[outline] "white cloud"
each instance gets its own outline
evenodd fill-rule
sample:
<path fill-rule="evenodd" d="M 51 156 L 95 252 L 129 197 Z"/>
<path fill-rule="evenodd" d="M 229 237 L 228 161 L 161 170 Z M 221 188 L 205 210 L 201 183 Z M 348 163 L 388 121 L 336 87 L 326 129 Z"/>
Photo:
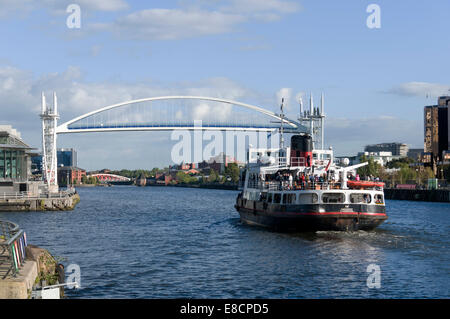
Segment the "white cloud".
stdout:
<path fill-rule="evenodd" d="M 32 0 L 0 0 L 0 18 L 10 18 L 10 15 L 13 13 L 19 16 L 26 16 L 32 10 L 33 6 L 33 4 Z"/>
<path fill-rule="evenodd" d="M 120 17 L 111 23 L 97 23 L 90 26 L 91 30 L 110 32 L 122 38 L 142 40 L 169 40 L 227 33 L 237 30 L 237 27 L 245 22 L 253 20 L 260 20 L 268 22 L 280 19 L 283 14 L 288 14 L 293 13 L 299 10 L 299 5 L 291 1 L 271 0 L 262 1 L 256 0 L 226 1 L 224 6 L 213 9 L 210 3 L 199 2 L 192 4 L 188 7 L 169 9 L 158 8 L 146 9 L 129 14 L 123 17 Z"/>
<path fill-rule="evenodd" d="M 83 11 L 83 8 L 87 8 L 88 10 L 101 11 L 118 11 L 123 10 L 128 8 L 128 5 L 126 1 L 122 0 L 78 0 L 74 1 L 78 4 L 79 4 Z M 73 0 L 68 0 L 67 3 L 69 4 L 74 2 Z M 59 0 L 57 2 L 60 3 L 62 2 Z M 54 0 L 50 2 L 56 2 L 55 0 Z"/>
<path fill-rule="evenodd" d="M 186 89 L 184 89 L 187 95 L 204 96 L 209 96 L 228 99 L 233 100 L 238 100 L 245 97 L 256 96 L 250 90 L 239 85 L 235 82 L 230 79 L 223 77 L 216 77 L 194 83 L 190 82 L 183 83 L 179 84 Z"/>
<path fill-rule="evenodd" d="M 3 122 L 10 117 L 16 114 L 21 114 L 24 108 L 35 109 L 39 102 L 33 101 L 33 82 L 31 78 L 32 74 L 31 73 L 12 67 L 9 66 L 5 67 L 0 67 L 0 105 L 2 112 L 2 122 Z"/>
<path fill-rule="evenodd" d="M 90 27 L 94 30 L 103 31 L 110 31 L 122 38 L 144 40 L 167 40 L 225 33 L 232 31 L 237 24 L 245 21 L 245 17 L 235 14 L 224 13 L 216 11 L 194 10 L 166 9 L 148 9 L 129 14 L 129 15 L 119 18 L 111 24 L 95 24 Z"/>
<path fill-rule="evenodd" d="M 386 93 L 396 94 L 404 96 L 437 97 L 442 95 L 446 95 L 450 94 L 450 85 L 440 84 L 436 83 L 422 82 L 406 82 L 408 83 L 403 83 L 390 89 Z"/>
<path fill-rule="evenodd" d="M 127 2 L 123 0 L 79 0 L 75 1 L 71 0 L 0 0 L 0 18 L 10 17 L 11 14 L 13 14 L 25 17 L 32 11 L 43 8 L 49 10 L 50 13 L 55 14 L 67 14 L 66 9 L 69 4 L 75 3 L 79 5 L 82 11 L 103 11 L 108 12 L 124 10 L 128 8 Z"/>
<path fill-rule="evenodd" d="M 246 22 L 255 21 L 269 22 L 279 20 L 283 15 L 295 13 L 301 7 L 293 1 L 273 0 L 230 0 L 221 2 L 201 1 L 195 1 L 187 3 L 179 2 L 179 8 L 150 8 L 119 16 L 112 22 L 83 22 L 83 28 L 75 36 L 84 36 L 94 31 L 109 32 L 123 39 L 144 40 L 169 40 L 221 34 L 237 31 L 239 27 Z M 130 8 L 126 0 L 80 0 L 76 1 L 70 0 L 0 0 L 0 18 L 4 18 L 20 16 L 27 17 L 33 10 L 44 9 L 54 15 L 67 15 L 66 9 L 69 4 L 75 3 L 80 6 L 82 14 L 93 12 L 120 12 Z"/>
<path fill-rule="evenodd" d="M 290 14 L 299 11 L 301 7 L 298 3 L 290 1 L 272 0 L 232 0 L 228 6 L 221 7 L 224 12 L 238 12 L 259 20 L 268 21 L 274 21 L 280 19 L 282 14 Z"/>
<path fill-rule="evenodd" d="M 210 112 L 210 106 L 206 103 L 201 103 L 194 107 L 193 114 L 193 116 L 195 120 L 203 120 L 207 118 L 209 116 Z"/>
<path fill-rule="evenodd" d="M 283 98 L 284 100 L 284 112 L 286 112 L 290 111 L 290 106 L 292 90 L 291 88 L 281 88 L 276 94 L 277 100 L 277 104 L 280 105 L 281 105 L 282 101 Z M 279 109 L 276 111 L 279 112 Z"/>

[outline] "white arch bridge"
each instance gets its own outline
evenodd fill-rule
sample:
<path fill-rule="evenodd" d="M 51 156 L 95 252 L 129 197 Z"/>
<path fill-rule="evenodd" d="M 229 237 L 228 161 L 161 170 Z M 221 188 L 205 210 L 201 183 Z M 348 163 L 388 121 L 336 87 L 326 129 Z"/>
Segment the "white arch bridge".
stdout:
<path fill-rule="evenodd" d="M 56 127 L 56 134 L 89 132 L 132 131 L 190 130 L 198 128 L 199 120 L 203 130 L 241 130 L 272 131 L 280 127 L 281 116 L 269 110 L 256 106 L 227 99 L 195 96 L 162 96 L 128 101 L 104 107 L 77 117 Z M 302 126 L 295 121 L 284 117 L 283 121 L 286 128 L 298 129 Z"/>
<path fill-rule="evenodd" d="M 260 131 L 271 132 L 279 129 L 282 122 L 285 131 L 308 132 L 307 128 L 295 120 L 290 119 L 281 114 L 277 114 L 264 108 L 249 104 L 221 98 L 194 96 L 167 96 L 146 98 L 128 101 L 103 107 L 79 116 L 73 119 L 58 125 L 57 120 L 59 119 L 56 94 L 53 93 L 53 106 L 47 105 L 45 95 L 42 93 L 42 109 L 41 113 L 42 125 L 43 166 L 44 178 L 50 189 L 57 189 L 56 134 L 95 132 L 136 131 L 204 130 L 225 131 Z"/>

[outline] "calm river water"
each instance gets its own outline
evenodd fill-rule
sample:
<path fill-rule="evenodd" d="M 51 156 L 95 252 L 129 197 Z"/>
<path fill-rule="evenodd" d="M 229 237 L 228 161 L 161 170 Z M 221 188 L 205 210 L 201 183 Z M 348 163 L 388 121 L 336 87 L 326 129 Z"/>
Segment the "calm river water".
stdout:
<path fill-rule="evenodd" d="M 387 201 L 388 221 L 372 232 L 323 232 L 303 234 L 284 234 L 242 225 L 233 206 L 238 192 L 232 191 L 162 187 L 117 186 L 108 188 L 80 188 L 81 203 L 72 212 L 0 213 L 0 218 L 16 222 L 26 231 L 29 242 L 47 249 L 55 256 L 65 258 L 64 264 L 78 264 L 81 269 L 81 290 L 65 290 L 69 298 L 178 298 L 182 297 L 205 298 L 449 298 L 450 280 L 450 204 L 401 201 Z M 379 265 L 381 284 L 380 289 L 367 287 L 367 267 L 371 264 Z"/>

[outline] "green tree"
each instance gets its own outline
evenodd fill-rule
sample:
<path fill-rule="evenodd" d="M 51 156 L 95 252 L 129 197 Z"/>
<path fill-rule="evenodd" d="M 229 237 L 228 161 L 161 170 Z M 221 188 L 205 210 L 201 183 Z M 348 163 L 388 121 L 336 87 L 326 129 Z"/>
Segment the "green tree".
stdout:
<path fill-rule="evenodd" d="M 369 157 L 368 159 L 364 154 L 360 158 L 360 163 L 368 162 L 368 165 L 361 167 L 357 169 L 357 173 L 361 176 L 371 176 L 369 175 L 375 176 L 379 176 L 381 172 L 382 166 L 376 162 L 375 162 L 373 158 Z"/>
<path fill-rule="evenodd" d="M 92 176 L 90 176 L 87 181 L 88 184 L 97 184 L 97 178 Z"/>
<path fill-rule="evenodd" d="M 217 182 L 217 181 L 219 177 L 218 173 L 213 169 L 211 169 L 210 174 L 208 180 L 208 182 L 212 183 Z"/>
<path fill-rule="evenodd" d="M 178 171 L 176 175 L 176 179 L 179 183 L 186 184 L 191 184 L 196 182 L 197 180 L 196 178 L 182 171 Z"/>
<path fill-rule="evenodd" d="M 225 173 L 226 177 L 230 177 L 232 179 L 233 183 L 237 183 L 239 180 L 239 175 L 240 171 L 238 165 L 235 163 L 229 163 L 225 169 Z"/>
<path fill-rule="evenodd" d="M 425 167 L 423 171 L 424 172 L 419 172 L 420 181 L 422 185 L 427 185 L 428 183 L 428 179 L 433 178 L 435 178 L 435 175 L 431 167 Z"/>
<path fill-rule="evenodd" d="M 414 160 L 410 158 L 406 157 L 401 158 L 389 161 L 386 165 L 387 168 L 396 168 L 409 167 L 410 164 L 414 163 Z"/>
<path fill-rule="evenodd" d="M 401 167 L 399 174 L 400 183 L 405 183 L 409 180 L 416 180 L 417 175 L 416 170 L 409 167 Z"/>

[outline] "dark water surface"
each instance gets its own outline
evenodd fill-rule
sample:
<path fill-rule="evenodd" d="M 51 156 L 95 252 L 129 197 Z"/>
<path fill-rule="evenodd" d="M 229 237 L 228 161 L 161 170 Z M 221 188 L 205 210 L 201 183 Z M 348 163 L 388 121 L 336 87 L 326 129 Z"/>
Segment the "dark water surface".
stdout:
<path fill-rule="evenodd" d="M 450 204 L 401 201 L 387 201 L 388 221 L 373 232 L 323 232 L 304 234 L 284 234 L 242 225 L 233 206 L 237 195 L 235 191 L 178 188 L 119 186 L 108 188 L 80 188 L 81 203 L 72 212 L 0 213 L 0 218 L 16 222 L 26 231 L 29 242 L 50 250 L 53 255 L 66 258 L 65 265 L 78 264 L 81 268 L 81 290 L 66 291 L 70 298 L 174 298 L 179 297 L 214 298 L 449 298 L 450 276 Z M 381 288 L 367 288 L 368 264 L 378 264 L 381 270 Z"/>

